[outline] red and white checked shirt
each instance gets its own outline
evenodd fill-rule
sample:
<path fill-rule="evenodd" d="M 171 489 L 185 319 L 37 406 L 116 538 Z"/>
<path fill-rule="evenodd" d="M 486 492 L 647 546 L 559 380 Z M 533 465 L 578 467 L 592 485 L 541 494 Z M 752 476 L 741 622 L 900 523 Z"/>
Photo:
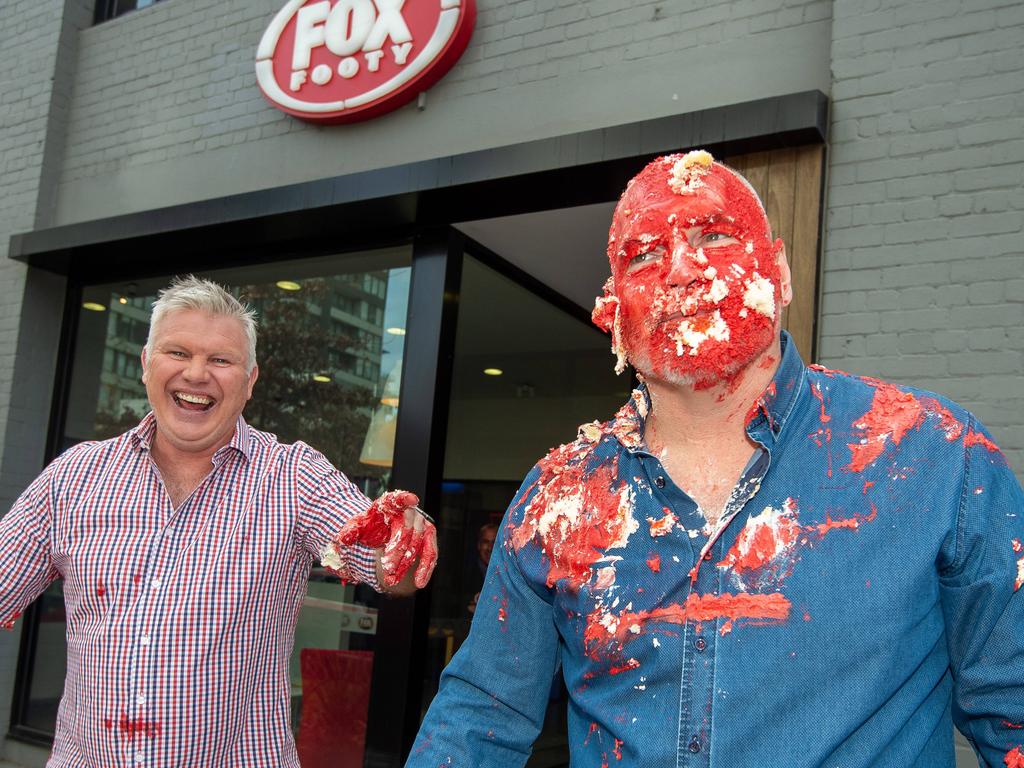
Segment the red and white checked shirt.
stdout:
<path fill-rule="evenodd" d="M 112 440 L 77 444 L 50 464 L 0 522 L 0 622 L 8 626 L 56 578 L 63 577 L 67 619 L 68 670 L 49 768 L 93 768 L 158 766 L 299 768 L 290 726 L 289 664 L 296 621 L 313 561 L 348 519 L 370 503 L 323 455 L 301 442 L 289 446 L 239 420 L 232 441 L 214 454 L 212 471 L 189 498 L 175 510 L 148 451 L 157 427 L 152 413 L 134 429 Z M 374 551 L 367 548 L 352 548 L 346 564 L 351 576 L 378 589 Z"/>

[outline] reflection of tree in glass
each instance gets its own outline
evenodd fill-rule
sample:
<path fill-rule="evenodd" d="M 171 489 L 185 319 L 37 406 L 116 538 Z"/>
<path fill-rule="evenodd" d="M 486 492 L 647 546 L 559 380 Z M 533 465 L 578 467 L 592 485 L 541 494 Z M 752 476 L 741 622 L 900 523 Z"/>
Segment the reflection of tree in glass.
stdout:
<path fill-rule="evenodd" d="M 95 440 L 105 440 L 122 434 L 138 425 L 142 417 L 125 407 L 120 409 L 119 413 L 113 413 L 106 411 L 97 411 L 95 418 Z"/>
<path fill-rule="evenodd" d="M 379 335 L 360 333 L 356 326 L 331 320 L 331 307 L 343 301 L 331 287 L 351 292 L 352 279 L 341 277 L 303 280 L 301 292 L 284 292 L 273 284 L 243 287 L 239 295 L 259 312 L 259 334 L 257 357 L 260 371 L 254 394 L 243 415 L 256 428 L 276 434 L 283 443 L 303 440 L 325 454 L 328 459 L 355 481 L 361 478 L 382 479 L 387 469 L 359 463 L 359 456 L 373 410 L 379 398 L 376 386 L 342 382 L 337 371 L 350 369 L 345 363 L 367 358 L 373 361 L 373 381 L 379 386 Z M 117 402 L 111 412 L 98 411 L 95 418 L 95 438 L 102 439 L 116 436 L 138 425 L 141 415 Z M 315 376 L 328 377 L 330 381 L 316 381 Z M 370 487 L 371 494 L 383 489 Z"/>
<path fill-rule="evenodd" d="M 308 279 L 302 283 L 301 293 L 284 293 L 274 285 L 246 287 L 243 292 L 244 298 L 260 312 L 258 355 L 260 374 L 252 399 L 246 407 L 245 417 L 254 427 L 274 433 L 284 442 L 303 440 L 322 452 L 340 469 L 352 478 L 361 477 L 381 478 L 385 470 L 359 463 L 359 456 L 373 408 L 378 398 L 375 388 L 340 382 L 331 361 L 332 351 L 354 354 L 369 350 L 367 342 L 359 338 L 355 327 L 330 321 L 331 292 L 329 279 Z M 314 375 L 327 376 L 331 381 L 316 381 Z"/>

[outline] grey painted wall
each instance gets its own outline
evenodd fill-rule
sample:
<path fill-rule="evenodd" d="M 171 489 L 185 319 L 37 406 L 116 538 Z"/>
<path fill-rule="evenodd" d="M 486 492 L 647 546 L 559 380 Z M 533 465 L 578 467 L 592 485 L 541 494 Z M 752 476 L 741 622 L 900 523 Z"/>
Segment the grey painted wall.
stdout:
<path fill-rule="evenodd" d="M 60 160 L 48 148 L 63 141 L 50 142 L 61 131 L 69 79 L 58 77 L 70 59 L 75 37 L 63 20 L 78 18 L 74 6 L 65 14 L 62 0 L 9 0 L 0 7 L 0 141 L 0 357 L 0 508 L 6 509 L 39 470 L 43 457 L 43 441 L 39 438 L 48 414 L 57 332 L 63 300 L 63 281 L 50 275 L 31 274 L 23 265 L 7 259 L 9 235 L 38 225 Z M 14 632 L 0 632 L 0 723 L 8 723 L 20 629 L 19 625 Z M 31 337 L 31 343 L 22 345 L 25 354 L 16 357 L 20 339 Z"/>
<path fill-rule="evenodd" d="M 825 364 L 936 390 L 970 408 L 992 431 L 1020 477 L 1024 477 L 1024 231 L 1024 5 L 1017 0 L 837 0 L 834 6 L 832 54 L 833 100 L 827 229 L 821 327 L 821 353 Z"/>
<path fill-rule="evenodd" d="M 83 31 L 56 214 L 61 224 L 543 138 L 803 90 L 829 90 L 830 0 L 587 0 L 479 0 L 477 28 L 467 51 L 451 72 L 429 92 L 423 112 L 411 105 L 381 119 L 341 128 L 318 128 L 288 117 L 267 104 L 255 84 L 254 49 L 281 0 L 172 0 Z"/>

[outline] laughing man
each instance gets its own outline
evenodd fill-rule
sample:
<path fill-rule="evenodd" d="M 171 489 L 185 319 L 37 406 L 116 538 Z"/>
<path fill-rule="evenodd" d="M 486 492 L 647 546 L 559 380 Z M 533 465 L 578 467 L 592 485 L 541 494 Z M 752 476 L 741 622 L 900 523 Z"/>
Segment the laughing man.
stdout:
<path fill-rule="evenodd" d="M 382 590 L 406 594 L 428 582 L 436 557 L 435 527 L 416 509 L 415 495 L 397 491 L 371 503 L 325 457 L 302 442 L 286 445 L 246 424 L 241 415 L 257 381 L 255 315 L 216 283 L 190 277 L 173 283 L 154 304 L 149 337 L 142 356 L 143 377 L 152 411 L 137 427 L 114 439 L 75 445 L 48 466 L 0 522 L 0 621 L 9 629 L 20 612 L 54 580 L 63 577 L 67 613 L 68 671 L 49 768 L 112 766 L 299 768 L 291 731 L 288 671 L 296 620 L 312 564 L 318 558 L 340 575 Z"/>

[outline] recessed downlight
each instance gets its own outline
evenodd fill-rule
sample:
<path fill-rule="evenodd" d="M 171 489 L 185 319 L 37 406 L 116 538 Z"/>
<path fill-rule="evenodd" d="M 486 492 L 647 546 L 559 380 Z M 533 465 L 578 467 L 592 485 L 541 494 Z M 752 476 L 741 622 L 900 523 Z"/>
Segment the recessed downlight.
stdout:
<path fill-rule="evenodd" d="M 316 382 L 321 383 L 330 383 L 333 379 L 329 376 L 322 373 L 318 373 L 313 375 L 312 379 Z"/>
<path fill-rule="evenodd" d="M 301 289 L 301 285 L 297 282 L 289 280 L 281 280 L 276 282 L 276 286 L 280 289 L 288 291 L 297 291 Z"/>
<path fill-rule="evenodd" d="M 490 376 L 500 376 L 504 373 L 502 369 L 494 367 L 484 368 L 483 371 L 484 374 Z"/>
<path fill-rule="evenodd" d="M 87 310 L 97 312 L 101 312 L 106 310 L 106 306 L 97 302 L 87 301 L 82 304 L 83 308 Z"/>

